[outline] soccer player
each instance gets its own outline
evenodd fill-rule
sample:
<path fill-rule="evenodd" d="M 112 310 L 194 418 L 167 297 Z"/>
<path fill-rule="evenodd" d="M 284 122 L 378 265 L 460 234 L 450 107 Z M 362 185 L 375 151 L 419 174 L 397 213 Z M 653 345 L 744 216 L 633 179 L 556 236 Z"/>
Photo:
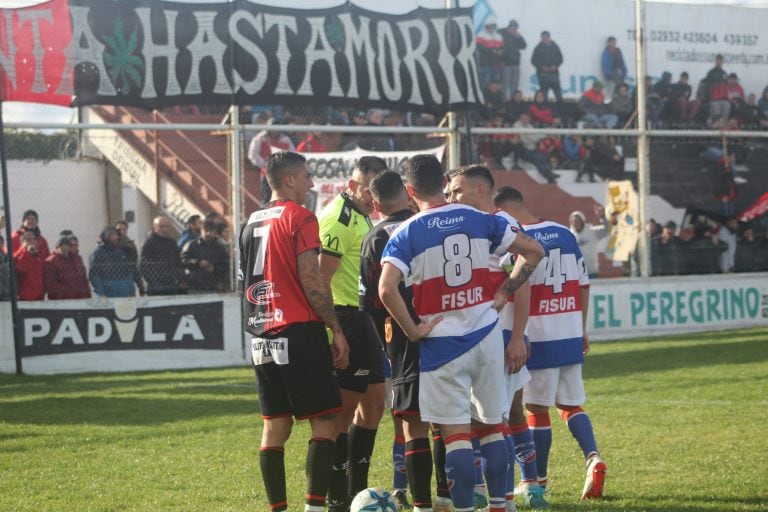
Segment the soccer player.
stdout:
<path fill-rule="evenodd" d="M 497 313 L 493 306 L 502 307 L 508 296 L 525 283 L 544 253 L 540 245 L 524 234 L 514 233 L 503 219 L 462 205 L 447 204 L 444 196 L 445 176 L 440 162 L 432 155 L 416 155 L 405 163 L 406 187 L 421 211 L 401 224 L 392 234 L 383 254 L 383 264 L 379 287 L 380 298 L 409 340 L 420 342 L 419 407 L 422 420 L 439 424 L 446 446 L 446 475 L 453 483 L 450 492 L 456 512 L 473 511 L 474 465 L 471 441 L 471 426 L 477 430 L 487 464 L 490 511 L 505 512 L 507 458 L 502 425 L 506 399 L 499 391 L 505 384 L 504 372 L 518 370 L 524 362 L 524 357 L 505 350 Z M 516 252 L 518 257 L 514 270 L 494 297 L 489 276 L 489 257 L 492 252 L 500 256 L 506 251 Z M 398 287 L 404 277 L 413 281 L 413 306 L 422 323 L 414 322 Z"/>
<path fill-rule="evenodd" d="M 537 459 L 538 481 L 546 487 L 548 458 L 552 440 L 549 407 L 555 406 L 579 445 L 586 459 L 587 473 L 581 499 L 602 497 L 607 466 L 599 454 L 591 422 L 587 414 L 582 408 L 586 398 L 582 377 L 582 364 L 589 347 L 586 326 L 589 295 L 589 280 L 585 262 L 574 236 L 567 227 L 553 222 L 539 220 L 526 209 L 521 192 L 509 187 L 501 187 L 495 198 L 495 205 L 518 219 L 527 233 L 540 242 L 546 251 L 546 257 L 531 277 L 531 306 L 527 331 L 531 344 L 531 354 L 527 364 L 533 379 L 525 386 L 523 399 L 528 413 L 528 423 L 533 432 Z"/>
<path fill-rule="evenodd" d="M 361 242 L 373 225 L 369 216 L 373 211 L 373 199 L 369 189 L 371 180 L 379 173 L 386 170 L 386 163 L 382 158 L 366 156 L 361 158 L 355 166 L 345 191 L 332 200 L 321 212 L 319 218 L 321 243 L 320 268 L 322 276 L 330 286 L 336 311 L 350 347 L 350 366 L 337 372 L 344 410 L 339 416 L 331 487 L 329 491 L 329 511 L 346 511 L 350 497 L 368 487 L 367 478 L 378 425 L 383 415 L 385 398 L 384 349 L 371 319 L 367 313 L 359 311 L 359 290 Z"/>
<path fill-rule="evenodd" d="M 271 511 L 287 511 L 284 447 L 290 435 L 294 417 L 310 420 L 312 435 L 307 452 L 306 469 L 308 478 L 305 511 L 323 511 L 329 482 L 336 432 L 336 414 L 341 411 L 341 399 L 334 371 L 348 366 L 348 345 L 333 308 L 330 290 L 320 277 L 318 254 L 320 247 L 318 222 L 314 214 L 303 206 L 313 183 L 304 156 L 291 152 L 277 152 L 270 157 L 266 173 L 272 189 L 272 200 L 261 210 L 252 213 L 242 230 L 240 238 L 240 277 L 244 294 L 244 327 L 252 336 L 252 352 L 264 425 L 260 453 L 260 467 Z M 331 347 L 323 324 L 327 325 L 333 334 Z"/>
<path fill-rule="evenodd" d="M 508 407 L 507 412 L 509 431 L 505 436 L 508 447 L 509 465 L 507 487 L 507 512 L 515 510 L 514 495 L 515 484 L 514 469 L 516 462 L 521 464 L 521 487 L 526 505 L 539 509 L 550 506 L 543 497 L 544 490 L 538 485 L 535 462 L 535 449 L 531 433 L 527 425 L 522 403 L 522 391 L 524 386 L 530 379 L 530 374 L 524 364 L 519 370 L 507 376 Z M 458 202 L 501 217 L 509 223 L 513 230 L 521 230 L 518 221 L 508 213 L 495 207 L 493 195 L 495 183 L 489 169 L 481 165 L 473 165 L 458 169 L 452 173 L 449 188 L 451 202 Z M 516 291 L 498 313 L 503 330 L 505 346 L 517 354 L 524 353 L 527 358 L 524 336 L 530 305 L 530 286 L 526 283 Z M 512 266 L 512 254 L 507 254 L 500 258 L 491 255 L 490 266 L 491 278 L 497 287 L 501 285 Z"/>
<path fill-rule="evenodd" d="M 385 171 L 371 181 L 371 191 L 374 201 L 374 208 L 383 215 L 384 220 L 372 229 L 363 241 L 361 261 L 361 307 L 370 313 L 382 337 L 386 342 L 392 367 L 393 415 L 402 422 L 405 445 L 405 465 L 408 482 L 410 486 L 415 511 L 432 510 L 432 504 L 430 487 L 432 475 L 432 459 L 429 438 L 429 424 L 422 421 L 419 413 L 418 394 L 419 344 L 409 341 L 397 323 L 393 321 L 380 299 L 378 289 L 382 267 L 381 260 L 383 252 L 392 232 L 413 214 L 409 207 L 409 198 L 401 177 L 397 172 Z M 409 314 L 415 323 L 420 321 L 412 306 L 413 291 L 408 280 L 400 282 L 399 291 L 408 307 Z"/>

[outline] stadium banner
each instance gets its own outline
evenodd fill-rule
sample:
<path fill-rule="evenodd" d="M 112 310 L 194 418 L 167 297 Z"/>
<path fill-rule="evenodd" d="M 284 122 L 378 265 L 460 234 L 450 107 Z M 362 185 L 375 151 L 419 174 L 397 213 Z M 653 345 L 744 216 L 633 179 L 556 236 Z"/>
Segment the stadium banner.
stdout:
<path fill-rule="evenodd" d="M 699 330 L 719 330 L 731 328 L 768 326 L 768 281 L 765 274 L 730 274 L 726 275 L 670 276 L 645 279 L 597 279 L 591 283 L 588 322 L 588 332 L 593 339 L 609 339 L 689 332 Z"/>
<path fill-rule="evenodd" d="M 389 169 L 402 173 L 402 166 L 405 161 L 417 154 L 429 154 L 435 156 L 438 160 L 442 160 L 445 149 L 444 144 L 431 149 L 423 150 L 388 152 L 364 150 L 360 148 L 348 151 L 339 152 L 303 153 L 306 158 L 315 186 L 311 192 L 307 207 L 319 214 L 322 210 L 331 200 L 345 189 L 355 164 L 362 156 L 376 156 L 384 159 L 387 163 Z M 273 147 L 273 151 L 278 150 Z"/>
<path fill-rule="evenodd" d="M 93 371 L 134 371 L 152 369 L 231 365 L 243 363 L 242 329 L 240 329 L 240 303 L 238 297 L 231 295 L 202 295 L 183 297 L 96 298 L 87 300 L 20 302 L 20 317 L 25 371 L 31 373 L 47 373 Z M 6 371 L 6 357 L 13 359 L 13 341 L 12 322 L 3 323 L 0 346 L 0 371 Z M 8 303 L 1 303 L 0 318 L 5 318 L 3 310 Z"/>
<path fill-rule="evenodd" d="M 440 112 L 483 103 L 474 56 L 475 44 L 472 8 L 446 9 L 419 8 L 405 14 L 391 15 L 362 9 L 349 3 L 326 9 L 295 9 L 255 4 L 248 0 L 202 3 L 190 3 L 156 0 L 121 2 L 97 0 L 53 0 L 30 8 L 3 9 L 0 18 L 0 59 L 3 99 L 65 104 L 74 97 L 74 105 L 104 104 L 156 108 L 181 104 L 252 104 L 332 105 Z"/>

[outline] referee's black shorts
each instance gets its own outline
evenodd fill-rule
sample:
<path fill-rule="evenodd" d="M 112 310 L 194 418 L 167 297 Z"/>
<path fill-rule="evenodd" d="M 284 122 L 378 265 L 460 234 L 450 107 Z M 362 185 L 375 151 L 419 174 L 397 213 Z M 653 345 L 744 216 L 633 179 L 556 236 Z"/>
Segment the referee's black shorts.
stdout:
<path fill-rule="evenodd" d="M 332 356 L 324 324 L 317 322 L 292 324 L 276 335 L 263 338 L 273 341 L 284 340 L 287 352 L 287 364 L 278 364 L 272 361 L 254 366 L 255 370 L 262 417 L 267 419 L 281 417 L 294 416 L 298 419 L 307 419 L 341 411 L 341 398 L 337 381 L 334 372 Z"/>
<path fill-rule="evenodd" d="M 371 316 L 355 307 L 337 306 L 335 309 L 345 336 L 349 345 L 349 367 L 343 370 L 337 370 L 338 382 L 341 389 L 362 393 L 366 392 L 369 384 L 385 383 L 384 368 L 384 357 L 383 344 Z"/>

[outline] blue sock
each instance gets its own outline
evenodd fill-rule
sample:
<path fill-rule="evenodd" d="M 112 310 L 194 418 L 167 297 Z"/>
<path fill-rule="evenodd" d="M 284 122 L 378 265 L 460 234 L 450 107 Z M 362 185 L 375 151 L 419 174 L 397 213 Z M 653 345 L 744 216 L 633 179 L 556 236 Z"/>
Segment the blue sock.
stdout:
<path fill-rule="evenodd" d="M 482 456 L 486 463 L 485 472 L 488 490 L 489 503 L 492 510 L 499 507 L 504 508 L 506 499 L 507 481 L 508 451 L 500 426 L 498 427 L 492 427 L 479 434 L 479 441 L 481 445 L 481 450 Z"/>
<path fill-rule="evenodd" d="M 547 475 L 548 458 L 551 447 L 552 441 L 551 421 L 548 412 L 544 413 L 534 414 L 529 415 L 527 419 L 529 427 L 532 431 L 532 435 L 535 446 L 536 454 L 537 477 L 541 479 L 546 479 Z"/>
<path fill-rule="evenodd" d="M 405 439 L 401 436 L 395 436 L 392 449 L 393 471 L 393 489 L 400 490 L 407 490 L 408 484 L 407 473 L 405 461 Z"/>
<path fill-rule="evenodd" d="M 472 435 L 471 440 L 473 452 L 474 466 L 474 485 L 479 486 L 485 484 L 483 477 L 483 464 L 481 446 L 480 441 L 477 435 Z"/>
<path fill-rule="evenodd" d="M 465 510 L 474 510 L 474 502 L 473 495 L 475 474 L 474 469 L 473 452 L 470 434 L 456 434 L 445 439 L 446 454 L 445 461 L 445 470 L 450 490 L 451 499 L 457 512 Z"/>
<path fill-rule="evenodd" d="M 592 425 L 588 415 L 582 408 L 578 407 L 569 407 L 562 412 L 562 416 L 573 436 L 577 441 L 584 455 L 585 459 L 598 452 Z"/>
<path fill-rule="evenodd" d="M 515 448 L 512 435 L 505 435 L 505 443 L 507 447 L 507 483 L 506 487 L 507 499 L 513 499 L 515 484 L 515 480 L 514 469 L 516 460 L 515 455 Z"/>
<path fill-rule="evenodd" d="M 521 476 L 521 481 L 526 482 L 535 482 L 537 479 L 537 454 L 532 432 L 526 423 L 511 427 L 513 444 L 514 446 L 513 450 L 515 462 L 520 466 Z"/>

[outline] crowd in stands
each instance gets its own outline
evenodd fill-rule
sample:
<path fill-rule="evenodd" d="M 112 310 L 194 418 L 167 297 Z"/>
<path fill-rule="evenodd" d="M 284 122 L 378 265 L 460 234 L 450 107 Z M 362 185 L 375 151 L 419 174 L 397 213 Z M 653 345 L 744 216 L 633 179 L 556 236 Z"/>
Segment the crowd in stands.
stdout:
<path fill-rule="evenodd" d="M 87 269 L 82 257 L 77 236 L 70 230 L 59 232 L 51 249 L 38 224 L 38 214 L 33 210 L 26 210 L 21 226 L 14 232 L 10 247 L 6 251 L 4 239 L 0 236 L 0 300 L 10 299 L 11 288 L 9 258 L 13 258 L 18 300 L 34 300 L 85 299 L 93 297 L 132 297 L 138 295 L 174 295 L 190 293 L 213 293 L 231 291 L 231 230 L 226 220 L 217 213 L 208 213 L 204 219 L 197 215 L 190 216 L 184 231 L 178 241 L 174 238 L 172 225 L 166 217 L 159 216 L 154 219 L 152 230 L 140 250 L 127 234 L 128 224 L 122 220 L 102 230 L 97 247 L 90 255 Z"/>
<path fill-rule="evenodd" d="M 663 226 L 651 220 L 647 226 L 651 240 L 651 262 L 653 275 L 673 275 L 741 272 L 756 272 L 768 270 L 768 240 L 766 230 L 753 223 L 741 223 L 735 218 L 731 218 L 721 224 L 710 222 L 699 222 L 680 230 L 674 221 L 667 222 Z"/>

